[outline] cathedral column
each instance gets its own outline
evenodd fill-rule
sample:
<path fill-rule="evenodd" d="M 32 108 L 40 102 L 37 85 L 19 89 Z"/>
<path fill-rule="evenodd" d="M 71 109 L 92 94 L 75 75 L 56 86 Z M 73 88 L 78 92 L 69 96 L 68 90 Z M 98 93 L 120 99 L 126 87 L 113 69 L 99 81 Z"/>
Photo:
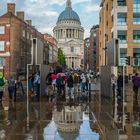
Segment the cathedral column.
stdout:
<path fill-rule="evenodd" d="M 58 30 L 56 30 L 56 35 L 58 39 Z"/>
<path fill-rule="evenodd" d="M 69 37 L 69 29 L 67 29 L 68 35 L 68 39 Z"/>
<path fill-rule="evenodd" d="M 74 38 L 76 38 L 76 29 L 74 29 Z"/>
<path fill-rule="evenodd" d="M 72 38 L 74 38 L 74 29 L 72 29 Z"/>
<path fill-rule="evenodd" d="M 78 31 L 78 39 L 79 37 L 79 29 Z"/>

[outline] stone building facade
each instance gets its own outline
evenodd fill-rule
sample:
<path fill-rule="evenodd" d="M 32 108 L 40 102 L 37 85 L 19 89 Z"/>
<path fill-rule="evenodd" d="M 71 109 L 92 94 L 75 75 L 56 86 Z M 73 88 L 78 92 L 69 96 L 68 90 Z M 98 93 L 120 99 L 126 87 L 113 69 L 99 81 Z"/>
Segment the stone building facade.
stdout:
<path fill-rule="evenodd" d="M 66 7 L 64 11 L 59 15 L 56 25 L 53 30 L 54 34 L 54 36 L 56 39 L 58 43 L 58 47 L 60 47 L 63 51 L 65 55 L 66 59 L 66 63 L 69 68 L 81 68 L 79 67 L 83 66 L 84 50 L 84 42 L 83 37 L 84 39 L 84 30 L 82 26 L 81 25 L 80 19 L 78 15 L 75 11 L 72 10 L 71 1 L 69 0 L 67 0 L 66 5 Z"/>

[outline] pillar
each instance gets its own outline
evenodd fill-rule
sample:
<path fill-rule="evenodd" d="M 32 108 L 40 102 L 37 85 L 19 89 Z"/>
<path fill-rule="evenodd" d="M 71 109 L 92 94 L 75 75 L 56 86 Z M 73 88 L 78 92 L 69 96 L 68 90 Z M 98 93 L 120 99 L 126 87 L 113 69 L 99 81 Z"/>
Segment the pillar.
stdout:
<path fill-rule="evenodd" d="M 74 38 L 76 38 L 76 29 L 74 29 Z"/>

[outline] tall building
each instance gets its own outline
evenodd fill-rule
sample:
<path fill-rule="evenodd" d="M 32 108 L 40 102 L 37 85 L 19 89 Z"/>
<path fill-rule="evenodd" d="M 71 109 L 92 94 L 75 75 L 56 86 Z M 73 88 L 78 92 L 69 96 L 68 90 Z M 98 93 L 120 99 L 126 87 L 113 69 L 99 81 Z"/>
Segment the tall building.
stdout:
<path fill-rule="evenodd" d="M 58 47 L 62 49 L 65 55 L 66 59 L 66 63 L 69 68 L 75 68 L 73 67 L 80 68 L 82 65 L 83 67 L 84 48 L 84 39 L 83 41 L 84 35 L 84 30 L 82 26 L 81 25 L 80 19 L 78 15 L 72 8 L 71 0 L 67 0 L 66 5 L 66 7 L 64 11 L 59 15 L 56 25 L 53 30 L 54 34 L 54 36 L 56 39 L 58 43 Z"/>
<path fill-rule="evenodd" d="M 138 71 L 138 66 L 140 66 L 140 12 L 139 8 L 140 2 L 139 0 L 128 0 L 130 1 L 124 0 L 111 0 L 113 1 L 107 0 L 102 0 L 101 4 L 100 17 L 100 65 L 104 65 L 105 63 L 105 59 L 106 44 L 112 40 L 112 38 L 115 38 L 119 40 L 119 66 L 127 65 L 126 64 L 126 57 L 129 56 L 131 57 L 131 66 L 127 66 L 127 72 L 128 74 L 132 74 L 137 71 Z"/>
<path fill-rule="evenodd" d="M 99 25 L 96 25 L 92 27 L 90 31 L 90 40 L 89 55 L 89 68 L 90 70 L 94 70 L 95 72 L 99 70 Z"/>
<path fill-rule="evenodd" d="M 88 70 L 89 68 L 89 52 L 90 42 L 90 38 L 88 36 L 86 39 L 85 37 L 84 44 L 84 70 Z"/>

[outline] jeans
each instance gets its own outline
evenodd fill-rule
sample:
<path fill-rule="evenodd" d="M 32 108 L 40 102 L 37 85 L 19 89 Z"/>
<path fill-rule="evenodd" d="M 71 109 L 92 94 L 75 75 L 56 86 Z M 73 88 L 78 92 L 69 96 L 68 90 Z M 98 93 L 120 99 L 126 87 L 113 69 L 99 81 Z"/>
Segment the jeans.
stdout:
<path fill-rule="evenodd" d="M 14 87 L 8 87 L 9 97 L 11 99 L 12 99 L 14 91 Z"/>
<path fill-rule="evenodd" d="M 81 91 L 84 92 L 85 90 L 85 88 L 86 84 L 82 82 L 81 85 Z"/>

